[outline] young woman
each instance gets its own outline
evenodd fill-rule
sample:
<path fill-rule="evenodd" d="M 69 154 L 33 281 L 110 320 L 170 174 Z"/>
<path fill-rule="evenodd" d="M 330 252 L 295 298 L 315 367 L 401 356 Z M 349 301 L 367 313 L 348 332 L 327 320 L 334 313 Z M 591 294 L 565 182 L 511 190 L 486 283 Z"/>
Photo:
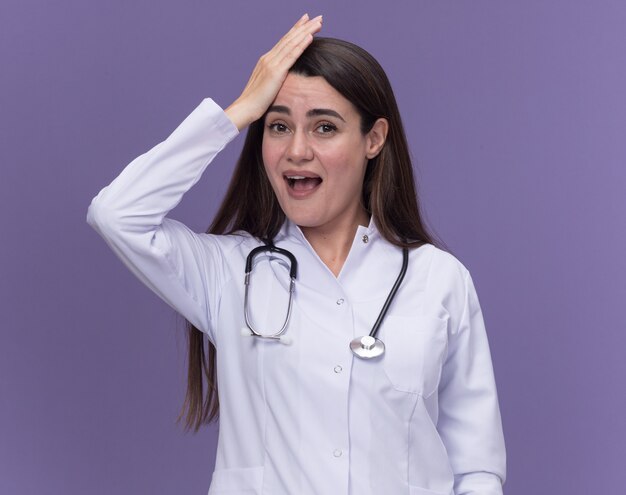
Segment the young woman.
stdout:
<path fill-rule="evenodd" d="M 185 405 L 187 426 L 196 428 L 217 416 L 219 396 L 219 444 L 210 494 L 331 494 L 500 495 L 505 477 L 505 449 L 489 348 L 479 304 L 469 272 L 456 258 L 434 245 L 420 218 L 407 144 L 392 89 L 380 65 L 365 50 L 341 40 L 313 37 L 321 28 L 322 19 L 305 16 L 259 61 L 240 97 L 224 111 L 210 99 L 205 99 L 167 139 L 131 162 L 114 181 L 93 199 L 86 218 L 136 276 L 189 321 L 189 385 Z M 226 197 L 208 233 L 196 233 L 166 215 L 198 180 L 216 154 L 244 128 L 249 130 Z"/>

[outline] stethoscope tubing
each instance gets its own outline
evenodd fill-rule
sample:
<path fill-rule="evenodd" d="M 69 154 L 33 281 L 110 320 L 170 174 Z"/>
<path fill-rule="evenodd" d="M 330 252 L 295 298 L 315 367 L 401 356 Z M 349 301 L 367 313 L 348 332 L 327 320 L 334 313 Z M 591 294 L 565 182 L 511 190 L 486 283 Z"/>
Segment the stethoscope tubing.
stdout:
<path fill-rule="evenodd" d="M 294 255 L 290 251 L 275 246 L 271 240 L 264 240 L 265 244 L 254 248 L 249 254 L 246 261 L 244 285 L 245 286 L 244 295 L 244 317 L 247 327 L 254 336 L 267 339 L 274 339 L 279 340 L 286 330 L 291 315 L 293 295 L 295 291 L 295 282 L 297 275 L 297 261 Z M 251 321 L 248 310 L 249 292 L 250 278 L 253 267 L 253 261 L 255 256 L 264 252 L 276 253 L 284 256 L 289 259 L 290 263 L 289 271 L 290 275 L 289 300 L 288 302 L 287 313 L 282 326 L 278 331 L 272 334 L 262 334 L 255 329 Z"/>
<path fill-rule="evenodd" d="M 408 250 L 405 246 L 403 249 L 403 260 L 401 270 L 389 294 L 369 335 L 374 338 L 376 338 L 376 336 L 389 307 L 393 300 L 407 272 L 409 256 Z"/>
<path fill-rule="evenodd" d="M 287 344 L 291 343 L 291 339 L 283 335 L 286 330 L 291 316 L 293 297 L 295 290 L 295 283 L 297 275 L 297 261 L 294 255 L 288 250 L 276 247 L 270 239 L 264 239 L 264 244 L 253 249 L 249 254 L 246 260 L 244 286 L 244 317 L 247 328 L 242 329 L 242 335 L 252 335 L 264 339 L 277 340 Z M 248 309 L 249 305 L 249 289 L 254 257 L 263 252 L 275 253 L 286 257 L 290 262 L 290 277 L 289 298 L 286 317 L 281 327 L 277 332 L 270 334 L 264 334 L 256 330 L 252 324 Z M 403 258 L 401 269 L 368 336 L 358 337 L 350 341 L 350 348 L 355 356 L 365 359 L 371 359 L 382 355 L 385 351 L 385 344 L 376 337 L 380 327 L 396 294 L 404 279 L 407 271 L 409 259 L 409 251 L 406 247 L 402 248 Z"/>
<path fill-rule="evenodd" d="M 249 254 L 246 260 L 245 272 L 247 279 L 252 270 L 253 259 L 256 255 L 265 252 L 278 253 L 288 258 L 290 262 L 290 278 L 295 280 L 297 277 L 297 261 L 294 255 L 289 251 L 285 249 L 277 247 L 273 244 L 271 240 L 265 240 L 265 244 L 254 248 Z"/>

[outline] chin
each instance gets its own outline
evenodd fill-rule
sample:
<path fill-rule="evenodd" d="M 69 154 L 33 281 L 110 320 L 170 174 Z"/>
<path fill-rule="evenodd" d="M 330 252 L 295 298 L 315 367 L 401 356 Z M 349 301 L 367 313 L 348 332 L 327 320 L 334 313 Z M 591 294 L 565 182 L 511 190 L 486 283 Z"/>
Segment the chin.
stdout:
<path fill-rule="evenodd" d="M 292 222 L 300 227 L 308 228 L 312 228 L 317 227 L 323 224 L 323 222 L 303 216 L 287 216 Z"/>
<path fill-rule="evenodd" d="M 287 218 L 292 222 L 300 227 L 311 228 L 320 226 L 324 224 L 324 220 L 317 215 L 307 212 L 300 212 L 296 213 L 283 210 Z"/>
<path fill-rule="evenodd" d="M 287 201 L 283 201 L 281 197 L 277 195 L 278 203 L 282 211 L 287 219 L 296 224 L 299 225 L 301 221 L 306 221 L 311 217 L 310 213 L 310 209 L 304 208 L 299 205 L 294 205 Z"/>

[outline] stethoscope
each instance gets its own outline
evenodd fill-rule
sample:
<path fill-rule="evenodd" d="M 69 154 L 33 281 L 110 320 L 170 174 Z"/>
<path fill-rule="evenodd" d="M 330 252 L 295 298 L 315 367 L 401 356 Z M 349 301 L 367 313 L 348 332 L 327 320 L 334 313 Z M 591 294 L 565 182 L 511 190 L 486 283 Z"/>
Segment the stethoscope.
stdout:
<path fill-rule="evenodd" d="M 246 325 L 242 330 L 242 336 L 253 336 L 265 339 L 275 340 L 288 345 L 292 343 L 292 339 L 284 335 L 291 315 L 293 296 L 297 274 L 297 261 L 294 255 L 286 249 L 276 247 L 271 240 L 264 240 L 265 244 L 253 249 L 247 257 L 245 268 L 244 316 Z M 272 334 L 262 334 L 253 327 L 249 313 L 249 288 L 251 275 L 254 264 L 254 258 L 261 253 L 274 253 L 282 255 L 289 260 L 289 296 L 287 312 L 282 327 L 276 332 Z M 371 359 L 382 355 L 385 351 L 384 343 L 376 336 L 384 318 L 403 280 L 407 270 L 409 256 L 407 248 L 403 248 L 403 260 L 401 269 L 395 282 L 389 294 L 369 335 L 355 338 L 350 343 L 350 348 L 357 357 L 365 359 Z"/>

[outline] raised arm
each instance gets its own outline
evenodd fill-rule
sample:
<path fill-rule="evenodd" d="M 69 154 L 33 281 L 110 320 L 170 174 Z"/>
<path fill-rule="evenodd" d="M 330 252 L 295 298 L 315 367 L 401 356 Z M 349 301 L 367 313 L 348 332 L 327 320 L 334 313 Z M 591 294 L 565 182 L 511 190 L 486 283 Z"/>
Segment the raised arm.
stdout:
<path fill-rule="evenodd" d="M 111 184 L 101 190 L 91 203 L 87 213 L 87 221 L 103 238 L 125 265 L 147 286 L 201 330 L 208 333 L 210 326 L 210 310 L 207 295 L 215 292 L 206 284 L 218 285 L 219 251 L 212 248 L 209 236 L 196 234 L 180 222 L 165 217 L 180 201 L 185 193 L 198 181 L 205 169 L 219 151 L 238 134 L 237 129 L 217 104 L 206 98 L 166 140 L 132 161 Z"/>
<path fill-rule="evenodd" d="M 225 112 L 210 99 L 205 99 L 166 140 L 132 161 L 111 184 L 100 191 L 88 208 L 87 221 L 104 239 L 119 258 L 143 283 L 213 340 L 212 309 L 217 303 L 220 288 L 226 275 L 222 271 L 221 255 L 214 237 L 195 233 L 180 222 L 166 217 L 167 213 L 179 203 L 183 196 L 199 179 L 216 154 L 245 127 L 262 116 L 277 94 L 291 66 L 312 40 L 312 35 L 321 29 L 321 16 L 311 20 L 305 14 L 271 50 L 261 57 L 241 95 Z"/>

